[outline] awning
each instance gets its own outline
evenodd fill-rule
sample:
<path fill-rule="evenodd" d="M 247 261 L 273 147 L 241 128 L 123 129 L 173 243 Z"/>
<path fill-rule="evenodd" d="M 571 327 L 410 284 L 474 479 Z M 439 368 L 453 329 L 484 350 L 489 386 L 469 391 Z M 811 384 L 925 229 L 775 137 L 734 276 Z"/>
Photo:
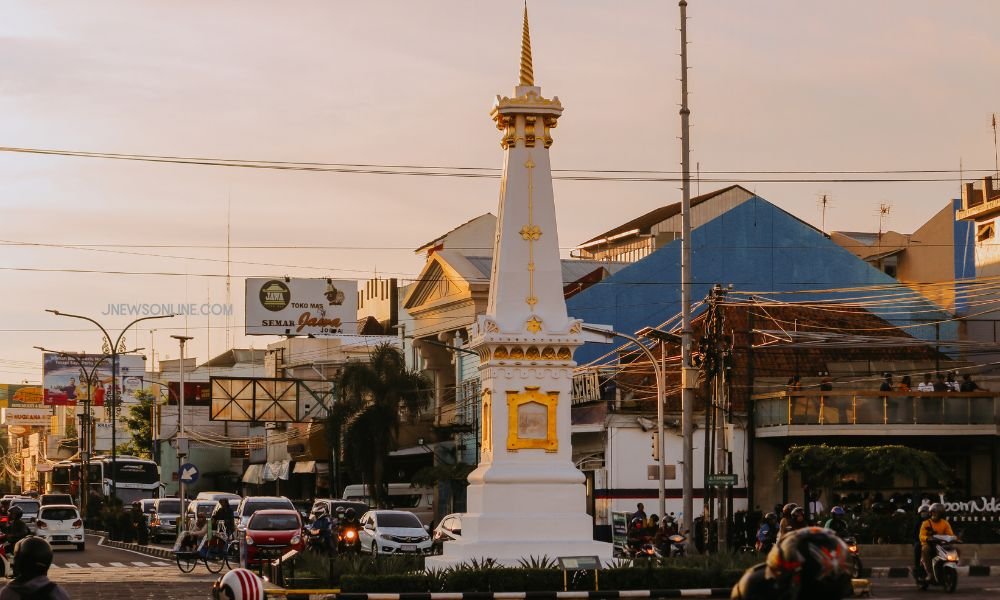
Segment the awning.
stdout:
<path fill-rule="evenodd" d="M 257 464 L 250 464 L 247 468 L 242 478 L 243 483 L 258 485 L 263 482 L 262 476 L 262 467 L 265 465 Z"/>
<path fill-rule="evenodd" d="M 264 481 L 274 481 L 278 479 L 285 480 L 289 480 L 290 463 L 292 462 L 288 460 L 271 461 L 264 465 L 262 477 Z"/>
<path fill-rule="evenodd" d="M 316 461 L 299 461 L 294 464 L 293 470 L 293 474 L 311 474 L 316 472 Z"/>

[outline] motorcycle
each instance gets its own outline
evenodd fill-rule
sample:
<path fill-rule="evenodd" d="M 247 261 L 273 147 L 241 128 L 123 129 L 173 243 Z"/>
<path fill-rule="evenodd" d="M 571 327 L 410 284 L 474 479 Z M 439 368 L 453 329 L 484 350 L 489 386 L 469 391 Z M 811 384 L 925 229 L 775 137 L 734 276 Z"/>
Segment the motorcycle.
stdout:
<path fill-rule="evenodd" d="M 306 550 L 325 554 L 333 550 L 327 536 L 324 535 L 324 530 L 310 526 L 304 529 L 305 537 L 305 546 Z"/>
<path fill-rule="evenodd" d="M 341 553 L 360 553 L 361 547 L 357 525 L 352 524 L 350 525 L 344 525 L 339 528 L 338 535 L 338 551 Z"/>
<path fill-rule="evenodd" d="M 13 577 L 11 565 L 12 551 L 6 542 L 6 536 L 0 532 L 0 577 L 11 578 Z"/>
<path fill-rule="evenodd" d="M 958 542 L 958 537 L 946 535 L 934 535 L 930 541 L 934 548 L 934 556 L 931 563 L 934 579 L 929 578 L 922 563 L 914 572 L 914 577 L 919 588 L 924 591 L 931 585 L 941 585 L 946 592 L 951 593 L 957 588 L 958 574 L 959 552 L 953 545 Z"/>
<path fill-rule="evenodd" d="M 668 539 L 669 543 L 669 557 L 682 557 L 686 555 L 686 544 L 687 540 L 686 536 L 678 533 L 670 536 Z"/>
<path fill-rule="evenodd" d="M 856 538 L 852 537 L 845 537 L 843 540 L 847 546 L 849 553 L 849 559 L 851 563 L 851 576 L 856 579 L 861 577 L 862 569 L 862 562 L 860 558 L 858 544 Z"/>

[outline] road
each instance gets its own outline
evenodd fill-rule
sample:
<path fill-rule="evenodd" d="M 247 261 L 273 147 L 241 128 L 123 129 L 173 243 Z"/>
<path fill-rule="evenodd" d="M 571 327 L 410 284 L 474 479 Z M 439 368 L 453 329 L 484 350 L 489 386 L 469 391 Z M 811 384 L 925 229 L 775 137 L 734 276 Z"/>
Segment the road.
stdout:
<path fill-rule="evenodd" d="M 976 600 L 1000 595 L 1000 577 L 993 576 L 989 577 L 970 577 L 960 578 L 958 588 L 954 594 L 945 594 L 941 588 L 932 588 L 927 592 L 918 590 L 911 579 L 896 579 L 876 578 L 872 579 L 872 597 L 881 600 L 891 600 L 926 599 L 930 597 L 946 597 L 956 600 Z"/>

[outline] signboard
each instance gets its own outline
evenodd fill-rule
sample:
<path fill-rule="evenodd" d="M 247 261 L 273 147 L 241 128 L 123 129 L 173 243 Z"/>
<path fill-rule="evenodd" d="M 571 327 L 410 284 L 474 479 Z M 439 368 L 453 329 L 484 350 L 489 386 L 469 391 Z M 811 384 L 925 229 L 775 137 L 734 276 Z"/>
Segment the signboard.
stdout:
<path fill-rule="evenodd" d="M 246 334 L 251 335 L 324 336 L 357 333 L 357 282 L 344 280 L 295 278 L 246 278 Z"/>
<path fill-rule="evenodd" d="M 106 398 L 110 401 L 112 393 L 112 370 L 111 359 L 107 355 L 79 354 L 73 357 L 80 359 L 80 363 L 70 357 L 46 352 L 43 356 L 43 374 L 44 404 L 49 406 L 56 405 L 72 405 L 85 402 L 89 396 L 92 406 L 103 406 Z M 127 404 L 139 403 L 134 394 L 142 388 L 145 365 L 145 357 L 136 355 L 128 354 L 118 356 L 118 374 L 117 383 L 120 403 Z M 89 389 L 86 381 L 93 370 L 93 387 Z"/>
<path fill-rule="evenodd" d="M 194 483 L 199 479 L 200 473 L 196 466 L 191 463 L 184 463 L 179 470 L 179 480 L 186 484 L 190 484 Z"/>
<path fill-rule="evenodd" d="M 51 422 L 52 410 L 44 408 L 4 408 L 2 411 L 2 424 L 10 426 L 16 426 L 39 427 L 48 428 Z"/>
<path fill-rule="evenodd" d="M 106 452 L 111 451 L 112 429 L 111 423 L 105 423 L 97 422 L 95 426 L 94 450 L 98 452 Z M 115 437 L 115 444 L 119 446 L 128 442 L 131 440 L 131 434 L 127 427 L 119 421 L 116 429 L 114 433 Z"/>
<path fill-rule="evenodd" d="M 12 407 L 15 408 L 26 408 L 39 407 L 43 405 L 43 394 L 41 386 L 37 386 L 13 384 L 0 384 L 0 408 Z"/>
<path fill-rule="evenodd" d="M 211 386 L 210 382 L 185 382 L 184 386 L 185 396 L 185 406 L 209 406 L 211 403 Z M 175 405 L 179 404 L 179 398 L 180 386 L 179 382 L 168 382 L 168 405 Z"/>
<path fill-rule="evenodd" d="M 306 422 L 325 418 L 326 408 L 332 403 L 333 383 L 326 381 L 310 381 L 282 378 L 242 378 L 212 377 L 210 419 L 214 421 L 265 422 L 283 423 L 292 422 Z"/>
<path fill-rule="evenodd" d="M 614 549 L 624 550 L 627 546 L 628 526 L 628 521 L 629 513 L 623 512 L 612 512 L 611 520 L 612 522 L 612 540 Z"/>
<path fill-rule="evenodd" d="M 739 477 L 735 474 L 709 474 L 707 480 L 708 486 L 717 487 L 727 487 L 736 486 Z"/>

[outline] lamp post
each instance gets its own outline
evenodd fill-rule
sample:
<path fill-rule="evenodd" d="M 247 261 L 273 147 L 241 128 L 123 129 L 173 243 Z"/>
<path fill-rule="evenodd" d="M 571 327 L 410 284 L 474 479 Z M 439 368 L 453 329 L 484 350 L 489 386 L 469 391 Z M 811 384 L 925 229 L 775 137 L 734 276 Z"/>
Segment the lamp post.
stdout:
<path fill-rule="evenodd" d="M 658 478 L 658 510 L 660 515 L 666 515 L 665 503 L 664 450 L 664 373 L 655 356 L 639 339 L 631 335 L 600 327 L 583 325 L 584 330 L 604 336 L 609 342 L 612 337 L 622 337 L 631 341 L 640 348 L 650 361 L 655 373 L 657 396 L 657 450 L 656 454 Z M 649 335 L 653 338 L 652 331 L 665 335 L 669 334 L 646 328 L 639 331 L 639 335 Z"/>
<path fill-rule="evenodd" d="M 124 327 L 114 342 L 106 328 L 97 321 L 89 317 L 67 313 L 51 309 L 45 310 L 57 316 L 71 317 L 85 320 L 97 326 L 101 331 L 104 337 L 104 342 L 110 349 L 105 353 L 110 356 L 112 363 L 112 382 L 111 415 L 112 430 L 111 451 L 112 464 L 111 471 L 111 497 L 117 497 L 117 469 L 116 428 L 118 405 L 118 388 L 117 384 L 118 372 L 118 356 L 124 352 L 123 338 L 126 332 L 133 326 L 142 321 L 174 317 L 174 314 L 142 317 L 134 320 Z M 121 345 L 122 351 L 118 350 Z"/>
<path fill-rule="evenodd" d="M 95 362 L 89 372 L 80 354 L 52 350 L 39 346 L 33 346 L 38 350 L 67 358 L 75 362 L 80 367 L 81 379 L 85 381 L 87 388 L 87 395 L 84 401 L 84 411 L 81 415 L 81 427 L 78 436 L 78 446 L 81 455 L 80 494 L 80 510 L 86 519 L 89 490 L 89 466 L 92 449 L 91 428 L 91 402 L 96 374 L 99 366 L 110 357 L 105 354 Z"/>
<path fill-rule="evenodd" d="M 183 519 L 186 514 L 185 510 L 185 484 L 180 467 L 181 467 L 183 458 L 187 455 L 187 439 L 185 434 L 184 423 L 185 388 L 184 375 L 185 348 L 186 342 L 194 338 L 189 336 L 175 335 L 171 335 L 172 338 L 178 340 L 180 350 L 179 373 L 179 393 L 178 416 L 178 433 L 176 443 L 179 490 L 179 494 L 181 502 L 181 514 Z"/>

